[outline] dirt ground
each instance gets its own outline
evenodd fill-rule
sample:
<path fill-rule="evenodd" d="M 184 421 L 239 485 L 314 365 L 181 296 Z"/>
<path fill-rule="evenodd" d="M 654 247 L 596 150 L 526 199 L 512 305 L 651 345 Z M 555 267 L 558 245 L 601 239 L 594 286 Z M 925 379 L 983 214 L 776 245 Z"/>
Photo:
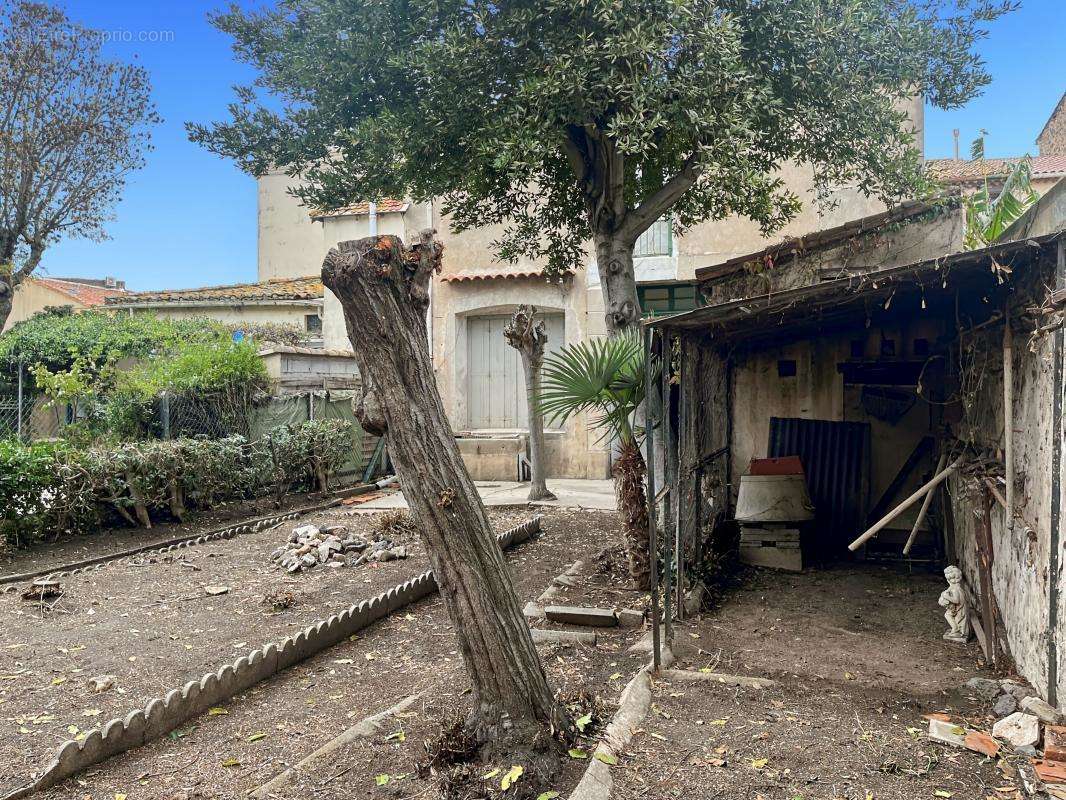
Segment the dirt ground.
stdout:
<path fill-rule="evenodd" d="M 942 747 L 927 740 L 925 713 L 937 711 L 955 714 L 988 731 L 991 724 L 983 704 L 964 693 L 965 681 L 977 673 L 978 650 L 944 642 L 940 637 L 946 627 L 935 600 L 943 587 L 940 577 L 874 566 L 790 574 L 756 572 L 717 609 L 679 627 L 674 636 L 681 668 L 772 678 L 778 685 L 761 691 L 701 683 L 655 680 L 653 710 L 614 774 L 617 800 L 682 797 L 693 800 L 903 800 L 950 797 L 965 800 L 1014 797 L 1016 788 L 1008 769 L 971 752 Z"/>
<path fill-rule="evenodd" d="M 88 729 L 245 652 L 403 580 L 424 568 L 424 555 L 416 542 L 411 560 L 383 564 L 370 570 L 313 570 L 293 578 L 263 566 L 290 524 L 275 531 L 192 548 L 180 554 L 200 572 L 175 561 L 154 560 L 139 566 L 120 564 L 72 580 L 56 612 L 44 620 L 13 595 L 3 596 L 0 612 L 13 620 L 0 642 L 18 663 L 0 684 L 0 771 L 3 790 L 23 782 L 75 728 Z M 48 792 L 42 798 L 127 798 L 239 797 L 314 750 L 364 716 L 383 710 L 413 692 L 424 695 L 403 721 L 404 736 L 355 744 L 280 797 L 405 797 L 430 788 L 415 776 L 415 764 L 451 709 L 461 707 L 469 687 L 441 601 L 435 597 L 392 616 L 357 637 L 279 675 L 227 704 L 223 712 L 203 716 L 169 737 L 109 761 Z M 542 536 L 507 553 L 521 601 L 531 600 L 576 559 L 595 551 L 618 535 L 613 514 L 550 511 L 545 516 Z M 602 695 L 597 722 L 609 720 L 613 701 L 642 662 L 625 651 L 638 632 L 618 631 L 604 635 L 596 648 L 547 645 L 540 648 L 551 681 L 567 696 Z M 260 603 L 264 592 L 279 586 L 292 586 L 300 599 L 292 609 L 278 613 Z M 370 522 L 366 516 L 333 510 L 299 521 L 344 522 L 356 530 Z M 94 695 L 84 686 L 87 678 L 105 672 L 118 675 L 118 689 Z M 526 509 L 489 512 L 497 531 L 531 517 Z M 575 758 L 558 778 L 562 789 L 576 782 L 586 763 Z M 229 584 L 230 594 L 206 597 L 203 585 Z M 391 776 L 379 787 L 378 775 Z"/>
<path fill-rule="evenodd" d="M 941 578 L 873 566 L 787 574 L 752 570 L 717 608 L 677 627 L 678 667 L 772 678 L 778 684 L 762 691 L 656 679 L 653 709 L 613 772 L 616 800 L 683 798 L 698 800 L 876 800 L 1015 798 L 1016 780 L 1008 766 L 928 742 L 923 714 L 946 711 L 986 730 L 992 725 L 983 702 L 964 693 L 965 680 L 978 673 L 978 650 L 942 642 L 943 622 L 936 604 Z M 63 599 L 47 614 L 11 593 L 0 597 L 0 721 L 0 792 L 22 783 L 68 737 L 142 705 L 148 699 L 422 571 L 426 562 L 419 542 L 408 542 L 413 557 L 364 569 L 315 570 L 292 577 L 268 566 L 269 555 L 297 521 L 273 531 L 195 547 L 164 558 L 153 556 L 68 579 Z M 417 773 L 426 745 L 468 700 L 468 684 L 442 602 L 435 596 L 376 624 L 357 637 L 294 667 L 159 741 L 106 762 L 38 797 L 49 800 L 240 798 L 361 719 L 417 692 L 419 700 L 381 736 L 346 745 L 272 798 L 357 798 L 432 799 L 437 786 Z M 577 558 L 588 564 L 580 587 L 563 589 L 553 602 L 644 609 L 644 597 L 626 588 L 616 514 L 553 510 L 545 513 L 542 536 L 507 553 L 521 603 L 533 600 Z M 594 714 L 581 747 L 590 753 L 625 684 L 645 660 L 627 651 L 642 630 L 602 630 L 596 647 L 540 645 L 551 683 L 575 712 Z M 371 518 L 343 508 L 306 516 L 298 522 L 337 523 L 363 533 Z M 588 762 L 568 759 L 554 787 L 565 798 Z M 497 531 L 527 519 L 532 511 L 518 509 L 489 511 Z M 475 781 L 495 788 L 509 764 L 473 767 Z M 117 675 L 117 689 L 94 695 L 84 683 L 101 672 Z M 295 594 L 295 606 L 279 612 L 262 598 L 278 588 Z M 207 585 L 230 586 L 223 596 L 206 595 Z"/>
<path fill-rule="evenodd" d="M 28 548 L 16 550 L 0 544 L 0 575 L 31 572 L 136 548 L 171 539 L 193 535 L 251 517 L 271 515 L 277 510 L 272 498 L 262 497 L 253 499 L 223 503 L 208 512 L 193 514 L 186 523 L 170 522 L 159 522 L 150 529 L 122 527 L 98 530 L 91 533 L 64 537 L 52 542 L 42 542 Z M 282 510 L 313 506 L 326 501 L 319 495 L 296 493 L 286 496 L 281 506 Z"/>

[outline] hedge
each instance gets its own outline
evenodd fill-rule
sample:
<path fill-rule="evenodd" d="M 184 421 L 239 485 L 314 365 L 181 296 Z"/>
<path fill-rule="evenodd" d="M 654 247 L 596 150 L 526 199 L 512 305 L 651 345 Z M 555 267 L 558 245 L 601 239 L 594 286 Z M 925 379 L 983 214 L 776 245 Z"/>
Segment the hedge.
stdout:
<path fill-rule="evenodd" d="M 0 533 L 9 546 L 21 547 L 42 539 L 88 532 L 117 523 L 146 528 L 159 519 L 183 520 L 190 509 L 206 510 L 225 502 L 272 491 L 278 501 L 289 489 L 327 490 L 331 476 L 352 446 L 352 424 L 341 420 L 316 420 L 272 429 L 263 443 L 252 443 L 239 435 L 217 440 L 190 438 L 79 448 L 58 441 L 25 445 L 11 441 L 0 441 Z M 285 441 L 283 453 L 275 443 Z"/>

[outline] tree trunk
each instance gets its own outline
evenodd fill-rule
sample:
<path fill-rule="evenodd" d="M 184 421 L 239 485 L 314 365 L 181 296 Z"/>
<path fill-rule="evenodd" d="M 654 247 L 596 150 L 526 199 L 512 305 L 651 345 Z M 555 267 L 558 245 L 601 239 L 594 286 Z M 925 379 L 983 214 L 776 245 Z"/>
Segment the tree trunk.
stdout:
<path fill-rule="evenodd" d="M 396 236 L 383 236 L 343 242 L 327 254 L 322 269 L 323 282 L 339 297 L 363 383 L 363 397 L 354 406 L 364 428 L 375 434 L 384 433 L 413 516 L 417 521 L 473 687 L 473 708 L 466 725 L 482 746 L 482 758 L 529 764 L 537 776 L 545 777 L 557 768 L 559 745 L 554 736 L 570 728 L 560 707 L 556 705 L 519 605 L 504 556 L 494 537 L 482 502 L 464 465 L 438 393 L 427 344 L 426 316 L 430 275 L 439 269 L 442 247 L 433 241 L 433 230 L 422 231 L 419 243 L 407 249 Z"/>
<path fill-rule="evenodd" d="M 2 331 L 12 310 L 15 287 L 14 282 L 11 277 L 5 273 L 5 265 L 0 262 L 0 331 Z"/>
<path fill-rule="evenodd" d="M 650 589 L 649 522 L 644 478 L 645 474 L 645 464 L 638 445 L 632 441 L 621 443 L 619 453 L 613 465 L 617 505 L 622 516 L 629 570 L 636 589 L 644 591 Z"/>
<path fill-rule="evenodd" d="M 547 338 L 543 322 L 535 323 L 536 307 L 522 304 L 516 311 L 504 332 L 507 342 L 521 354 L 526 388 L 530 444 L 531 484 L 528 499 L 532 501 L 557 499 L 546 487 L 546 475 L 543 415 L 539 406 L 541 372 Z"/>
<path fill-rule="evenodd" d="M 636 287 L 633 256 L 633 243 L 612 232 L 597 232 L 594 237 L 598 272 L 604 297 L 605 317 L 608 334 L 614 336 L 639 326 L 641 313 Z"/>

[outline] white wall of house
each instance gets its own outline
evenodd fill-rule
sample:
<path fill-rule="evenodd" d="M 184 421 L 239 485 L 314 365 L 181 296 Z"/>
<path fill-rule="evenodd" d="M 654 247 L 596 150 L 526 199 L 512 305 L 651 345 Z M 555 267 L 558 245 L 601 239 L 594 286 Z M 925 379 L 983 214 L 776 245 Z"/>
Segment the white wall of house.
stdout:
<path fill-rule="evenodd" d="M 116 313 L 135 314 L 151 314 L 163 319 L 176 319 L 207 318 L 228 324 L 243 323 L 271 323 L 292 325 L 307 331 L 308 316 L 322 316 L 322 301 L 294 302 L 261 303 L 237 305 L 208 303 L 191 305 L 166 304 L 138 306 L 117 309 Z"/>

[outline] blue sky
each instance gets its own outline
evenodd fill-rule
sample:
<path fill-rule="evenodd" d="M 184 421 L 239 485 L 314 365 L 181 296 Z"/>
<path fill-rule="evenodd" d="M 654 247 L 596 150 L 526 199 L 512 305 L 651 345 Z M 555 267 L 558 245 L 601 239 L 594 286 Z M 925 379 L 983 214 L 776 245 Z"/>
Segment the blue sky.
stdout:
<path fill-rule="evenodd" d="M 57 245 L 44 257 L 47 274 L 92 277 L 110 275 L 125 280 L 132 289 L 175 288 L 256 280 L 256 195 L 254 181 L 224 161 L 186 140 L 183 123 L 223 118 L 235 84 L 249 81 L 251 71 L 233 60 L 228 39 L 207 24 L 206 14 L 225 3 L 188 0 L 151 4 L 138 0 L 70 0 L 64 6 L 72 17 L 94 28 L 114 33 L 107 49 L 111 57 L 139 62 L 151 72 L 155 101 L 164 121 L 154 132 L 154 146 L 144 170 L 132 176 L 109 230 L 112 238 L 105 242 L 66 241 Z M 1066 16 L 1062 0 L 1024 0 L 1022 9 L 996 23 L 981 49 L 994 80 L 983 96 L 957 111 L 926 110 L 926 155 L 931 158 L 952 156 L 952 129 L 958 128 L 964 154 L 980 128 L 988 129 L 987 150 L 989 157 L 1035 153 L 1034 139 L 1066 87 Z"/>

